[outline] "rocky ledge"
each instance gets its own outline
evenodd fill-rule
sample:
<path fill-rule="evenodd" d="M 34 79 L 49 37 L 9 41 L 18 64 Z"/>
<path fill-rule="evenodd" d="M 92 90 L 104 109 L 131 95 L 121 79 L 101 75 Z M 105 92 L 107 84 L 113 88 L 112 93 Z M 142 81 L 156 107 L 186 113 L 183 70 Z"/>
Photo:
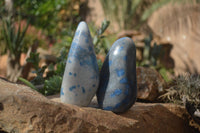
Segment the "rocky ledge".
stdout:
<path fill-rule="evenodd" d="M 33 90 L 26 86 L 12 83 L 8 82 L 4 80 L 0 79 L 0 132 L 31 133 L 62 133 L 67 132 L 74 133 L 101 132 L 105 133 L 108 132 L 131 133 L 135 132 L 140 133 L 146 132 L 163 133 L 185 133 L 189 132 L 192 133 L 196 130 L 189 126 L 187 117 L 188 115 L 184 107 L 172 104 L 150 103 L 137 103 L 133 105 L 131 109 L 126 112 L 122 114 L 115 114 L 109 111 L 102 110 L 92 107 L 79 107 L 74 105 L 64 104 L 59 102 L 59 98 L 48 99 L 37 92 Z M 90 106 L 95 106 L 95 99 L 94 99 Z"/>

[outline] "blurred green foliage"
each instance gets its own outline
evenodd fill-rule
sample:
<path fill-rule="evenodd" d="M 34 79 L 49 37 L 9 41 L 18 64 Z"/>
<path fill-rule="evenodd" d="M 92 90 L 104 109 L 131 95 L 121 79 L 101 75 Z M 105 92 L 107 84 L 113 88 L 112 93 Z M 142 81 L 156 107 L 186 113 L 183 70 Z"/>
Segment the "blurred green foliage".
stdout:
<path fill-rule="evenodd" d="M 21 54 L 24 52 L 26 52 L 28 50 L 28 46 L 24 43 L 24 39 L 29 25 L 29 20 L 23 27 L 21 24 L 21 19 L 22 18 L 18 17 L 15 19 L 14 20 L 13 5 L 12 7 L 13 3 L 6 0 L 3 6 L 1 1 L 0 5 L 3 7 L 1 11 L 0 10 L 1 29 L 1 37 L 0 38 L 2 38 L 0 43 L 3 49 L 0 51 L 2 55 L 3 54 L 7 53 L 8 54 L 7 63 L 7 71 L 6 75 L 8 79 L 9 80 L 15 82 L 16 82 L 17 79 L 21 74 L 23 67 L 20 63 Z"/>
<path fill-rule="evenodd" d="M 21 53 L 27 50 L 27 47 L 25 43 L 24 44 L 24 39 L 29 23 L 27 23 L 25 27 L 21 28 L 21 25 L 20 20 L 18 25 L 15 24 L 11 17 L 9 16 L 10 17 L 5 17 L 1 19 L 2 21 L 2 30 L 1 32 L 4 38 L 4 41 L 6 45 L 4 45 L 5 47 L 3 48 L 5 48 L 3 52 L 6 52 L 8 49 L 10 53 L 11 54 L 17 58 L 20 58 Z M 17 28 L 15 27 L 17 26 Z"/>
<path fill-rule="evenodd" d="M 32 45 L 35 40 L 39 40 L 39 45 L 45 48 L 46 47 L 47 49 L 47 44 L 52 42 L 54 43 L 58 41 L 63 39 L 63 36 L 68 36 L 67 30 L 69 32 L 74 30 L 76 25 L 80 20 L 81 19 L 79 15 L 79 7 L 81 3 L 80 0 L 30 0 L 32 1 L 26 0 L 18 0 L 16 1 L 12 0 L 13 2 L 13 12 L 12 16 L 11 16 L 15 23 L 18 19 L 25 21 L 30 19 L 30 23 L 28 32 L 24 39 L 26 44 Z M 3 16 L 7 16 L 7 12 L 5 9 L 5 1 L 3 0 L 1 1 L 0 2 L 0 18 Z M 3 38 L 0 34 L 0 39 L 4 39 Z"/>
<path fill-rule="evenodd" d="M 162 50 L 162 46 L 161 45 L 157 45 L 155 42 L 153 46 L 151 46 L 151 45 L 153 38 L 151 34 L 150 33 L 149 37 L 145 38 L 144 42 L 145 46 L 144 44 L 143 56 L 143 60 L 142 60 L 139 65 L 144 66 L 148 66 L 146 67 L 152 66 L 156 67 L 158 62 L 158 57 L 162 56 L 163 52 Z"/>
<path fill-rule="evenodd" d="M 118 0 L 101 0 L 101 3 L 103 7 L 105 14 L 112 20 L 113 20 L 117 21 L 120 28 L 122 29 L 126 28 L 124 29 L 130 28 L 130 27 L 129 23 L 130 24 L 132 20 L 129 18 L 132 18 L 141 2 L 143 1 L 139 0 L 122 0 L 124 1 Z"/>
<path fill-rule="evenodd" d="M 29 58 L 26 61 L 32 63 L 35 70 L 35 71 L 32 72 L 36 74 L 36 76 L 30 82 L 20 77 L 19 80 L 21 81 L 30 87 L 36 90 L 44 95 L 51 95 L 59 92 L 61 87 L 62 79 L 62 77 L 64 73 L 66 60 L 67 60 L 67 51 L 65 48 L 61 49 L 60 55 L 57 59 L 57 60 L 56 64 L 51 64 L 47 66 L 39 67 L 40 58 L 39 57 L 39 53 L 35 52 L 36 53 L 31 53 Z M 48 70 L 45 77 L 44 76 L 45 70 Z"/>
<path fill-rule="evenodd" d="M 74 17 L 78 17 L 79 13 L 74 7 L 77 4 L 79 4 L 79 0 L 16 0 L 18 1 L 14 1 L 14 5 L 15 13 L 21 16 L 23 20 L 28 18 L 31 20 L 30 23 L 30 24 L 43 29 L 47 30 L 49 36 L 50 35 L 54 35 L 59 32 L 58 31 L 62 30 L 61 28 L 72 25 L 74 22 Z M 68 23 L 64 24 L 63 23 L 64 21 L 68 21 Z M 58 26 L 59 24 L 63 26 L 62 27 Z"/>
<path fill-rule="evenodd" d="M 199 3 L 199 0 L 122 0 L 100 0 L 105 13 L 109 19 L 113 24 L 113 21 L 117 22 L 117 23 L 121 30 L 122 29 L 131 29 L 140 27 L 151 15 L 153 12 L 164 5 L 165 5 L 171 2 L 174 3 Z"/>
<path fill-rule="evenodd" d="M 162 45 L 158 45 L 155 43 L 152 45 L 153 38 L 151 34 L 150 33 L 149 37 L 148 37 L 144 39 L 144 44 L 145 44 L 144 46 L 143 53 L 142 57 L 143 56 L 141 61 L 137 61 L 137 66 L 150 67 L 156 69 L 161 75 L 166 82 L 172 81 L 171 80 L 170 78 L 169 80 L 168 73 L 173 74 L 173 70 L 171 69 L 167 69 L 164 65 L 160 63 L 160 59 L 158 59 L 164 55 L 164 51 L 163 50 Z"/>
<path fill-rule="evenodd" d="M 1 27 L 0 28 L 3 34 L 0 35 L 0 39 L 1 47 L 0 52 L 5 53 L 7 49 L 19 55 L 26 50 L 36 41 L 42 46 L 48 48 L 48 44 L 53 44 L 53 54 L 57 55 L 62 48 L 60 55 L 57 59 L 56 64 L 53 64 L 39 68 L 39 54 L 35 53 L 31 53 L 30 57 L 27 61 L 32 63 L 35 69 L 36 77 L 30 82 L 34 85 L 44 84 L 43 89 L 37 90 L 46 95 L 49 95 L 59 91 L 62 79 L 62 75 L 64 72 L 67 55 L 69 49 L 73 38 L 74 32 L 78 22 L 81 20 L 80 11 L 81 0 L 14 0 L 12 19 L 3 19 L 3 16 L 8 16 L 4 6 L 5 2 L 4 0 L 0 1 L 0 2 L 0 17 L 2 21 L 0 23 Z M 109 18 L 112 21 L 116 21 L 121 29 L 130 29 L 137 28 L 146 21 L 151 14 L 157 9 L 170 2 L 179 3 L 183 3 L 194 2 L 199 3 L 199 0 L 146 0 L 100 0 L 105 13 Z M 143 61 L 136 63 L 141 66 L 152 67 L 159 71 L 166 81 L 170 81 L 167 75 L 168 70 L 159 63 L 158 58 L 161 54 L 161 46 L 156 44 L 151 47 L 152 36 L 145 39 L 145 45 L 143 55 Z M 106 55 L 112 43 L 117 37 L 109 37 L 105 32 L 109 25 L 110 21 L 104 20 L 100 28 L 98 30 L 93 24 L 89 25 L 93 36 L 94 36 L 93 41 L 95 48 L 96 55 Z M 46 77 L 43 77 L 45 69 L 49 69 Z M 101 69 L 102 61 L 98 60 L 99 69 L 100 67 Z M 23 26 L 19 20 L 25 21 Z M 7 44 L 2 45 L 2 42 Z"/>
<path fill-rule="evenodd" d="M 20 56 L 23 52 L 27 52 L 30 46 L 35 45 L 44 47 L 42 48 L 47 48 L 60 40 L 60 42 L 64 42 L 67 35 L 65 31 L 70 31 L 74 29 L 74 27 L 78 22 L 80 20 L 79 13 L 80 0 L 55 0 L 51 1 L 47 0 L 30 0 L 32 1 L 24 0 L 18 0 L 16 1 L 12 0 L 8 1 L 2 0 L 0 3 L 0 16 L 1 20 L 0 22 L 2 34 L 0 34 L 1 54 L 5 54 L 8 50 L 12 56 L 16 56 L 18 58 L 12 62 L 20 67 L 20 71 L 24 68 L 19 65 Z M 9 67 L 10 70 L 13 67 Z"/>
<path fill-rule="evenodd" d="M 74 33 L 75 33 L 75 28 L 72 32 L 72 30 L 63 31 L 61 35 L 59 36 L 57 36 L 56 40 L 57 40 L 53 46 L 53 49 L 55 50 L 52 51 L 54 55 L 59 55 L 60 53 L 60 51 L 63 47 L 64 49 L 65 47 L 67 54 L 69 50 L 72 42 Z"/>
<path fill-rule="evenodd" d="M 59 93 L 60 91 L 61 86 L 62 82 L 62 77 L 61 77 L 57 75 L 54 75 L 47 80 L 45 80 L 44 86 L 45 90 L 44 94 L 47 95 L 52 95 L 56 93 Z"/>
<path fill-rule="evenodd" d="M 29 59 L 28 57 L 27 62 L 32 63 L 33 66 L 35 70 L 36 71 L 32 72 L 36 74 L 36 77 L 32 80 L 30 82 L 22 78 L 19 78 L 20 82 L 21 81 L 30 87 L 37 90 L 38 91 L 44 95 L 51 95 L 59 92 L 61 87 L 62 79 L 64 73 L 66 61 L 67 61 L 67 55 L 70 47 L 69 42 L 71 45 L 72 39 L 73 38 L 68 36 L 65 38 L 69 40 L 65 42 L 60 42 L 60 46 L 61 48 L 59 57 L 57 57 L 57 60 L 55 64 L 51 64 L 47 66 L 39 67 L 40 58 L 39 57 L 39 53 L 35 52 L 36 53 L 31 53 Z M 107 51 L 103 51 L 107 53 L 108 50 L 108 48 L 104 48 L 102 45 L 101 41 L 104 37 L 103 38 L 103 34 L 109 25 L 109 21 L 105 20 L 102 22 L 102 26 L 98 29 L 96 31 L 96 36 L 95 34 L 96 41 L 94 38 L 93 40 L 95 47 L 97 47 L 98 52 L 102 50 L 99 49 L 102 49 L 107 50 Z M 48 73 L 47 71 L 46 77 L 44 77 L 44 73 L 47 68 L 48 68 Z M 99 61 L 98 62 L 99 67 L 101 67 L 102 63 L 103 62 Z M 39 88 L 36 87 L 39 86 Z"/>
<path fill-rule="evenodd" d="M 105 19 L 102 23 L 100 28 L 98 29 L 94 26 L 90 26 L 91 28 L 90 27 L 93 37 L 94 35 L 93 40 L 93 42 L 96 55 L 98 56 L 102 56 L 102 58 L 104 58 L 108 52 L 110 48 L 111 47 L 110 42 L 108 39 L 108 36 L 105 36 L 104 33 L 109 26 L 110 25 L 110 21 L 109 21 Z M 99 71 L 100 70 L 103 64 L 102 60 L 97 58 L 97 62 L 99 67 Z"/>
<path fill-rule="evenodd" d="M 93 39 L 93 42 L 96 54 L 107 54 L 108 50 L 109 50 L 110 46 L 109 44 L 105 42 L 105 36 L 103 34 L 108 27 L 110 23 L 110 21 L 104 20 L 102 23 L 101 27 L 100 28 L 96 30 L 96 33 Z"/>

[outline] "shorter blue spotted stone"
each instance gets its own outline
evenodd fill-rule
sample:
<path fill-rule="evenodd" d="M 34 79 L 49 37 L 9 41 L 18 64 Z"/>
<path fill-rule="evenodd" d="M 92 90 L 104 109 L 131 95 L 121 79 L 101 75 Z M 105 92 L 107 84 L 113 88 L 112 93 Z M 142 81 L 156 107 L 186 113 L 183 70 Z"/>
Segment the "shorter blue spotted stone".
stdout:
<path fill-rule="evenodd" d="M 116 41 L 112 46 L 106 58 L 101 70 L 100 75 L 100 84 L 97 93 L 97 98 L 100 109 L 101 108 L 105 110 L 109 110 L 118 113 L 124 112 L 127 110 L 135 103 L 137 94 L 136 70 L 136 51 L 134 43 L 133 43 L 132 39 L 128 38 L 127 36 Z"/>

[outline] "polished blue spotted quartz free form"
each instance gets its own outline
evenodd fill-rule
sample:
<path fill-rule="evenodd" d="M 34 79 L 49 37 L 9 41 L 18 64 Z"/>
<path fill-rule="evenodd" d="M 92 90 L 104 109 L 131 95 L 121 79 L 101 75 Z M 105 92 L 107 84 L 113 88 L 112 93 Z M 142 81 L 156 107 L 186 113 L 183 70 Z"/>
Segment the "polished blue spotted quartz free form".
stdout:
<path fill-rule="evenodd" d="M 135 103 L 137 94 L 137 90 L 136 71 L 136 49 L 132 39 L 128 38 L 127 36 L 116 41 L 112 46 L 109 52 L 106 57 L 105 61 L 102 67 L 100 74 L 100 84 L 97 93 L 97 98 L 99 106 L 103 109 L 112 111 L 116 113 L 121 113 L 126 111 L 127 110 Z"/>
<path fill-rule="evenodd" d="M 75 35 L 73 39 L 66 64 L 65 70 L 62 83 L 60 95 L 61 95 L 61 102 L 72 104 L 80 106 L 86 106 L 88 105 L 95 94 L 97 90 L 99 82 L 99 74 L 97 62 L 93 46 L 92 40 L 87 24 L 84 22 L 80 22 L 76 31 Z"/>

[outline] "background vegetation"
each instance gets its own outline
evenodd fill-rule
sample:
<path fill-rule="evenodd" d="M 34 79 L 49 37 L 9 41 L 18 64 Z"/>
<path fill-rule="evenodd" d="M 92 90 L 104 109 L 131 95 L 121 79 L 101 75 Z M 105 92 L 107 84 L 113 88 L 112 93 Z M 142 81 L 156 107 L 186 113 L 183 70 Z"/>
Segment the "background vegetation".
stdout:
<path fill-rule="evenodd" d="M 1 0 L 0 3 L 0 48 L 0 55 L 7 54 L 8 56 L 8 67 L 7 78 L 12 81 L 21 81 L 45 95 L 51 95 L 59 92 L 68 52 L 70 47 L 77 24 L 85 18 L 81 16 L 84 10 L 80 10 L 87 4 L 87 0 L 25 0 Z M 100 0 L 108 20 L 103 20 L 101 27 L 96 27 L 92 21 L 88 24 L 93 38 L 93 42 L 95 46 L 95 51 L 97 55 L 99 67 L 100 68 L 107 53 L 112 44 L 117 38 L 116 34 L 111 35 L 105 30 L 113 23 L 117 23 L 121 30 L 127 29 L 130 30 L 138 30 L 144 25 L 146 21 L 154 11 L 170 2 L 177 3 L 199 3 L 199 0 L 122 0 Z M 160 55 L 161 47 L 157 44 L 151 45 L 152 37 L 151 35 L 146 37 L 144 44 L 143 59 L 136 64 L 139 66 L 152 67 L 159 71 L 167 82 L 171 80 L 166 75 L 167 72 L 173 73 L 160 64 L 157 60 Z M 51 52 L 48 53 L 57 57 L 55 61 L 45 65 L 39 65 L 42 60 L 38 51 L 39 47 Z M 25 63 L 20 65 L 20 61 L 22 53 L 26 53 Z M 28 73 L 33 70 L 34 76 L 28 78 Z"/>
<path fill-rule="evenodd" d="M 153 12 L 157 10 L 159 8 L 167 4 L 171 3 L 175 4 L 176 3 L 178 4 L 183 3 L 181 4 L 190 3 L 199 3 L 199 0 L 122 0 L 124 1 L 118 0 L 100 0 L 104 10 L 105 14 L 109 20 L 111 20 L 117 23 L 121 30 L 122 29 L 138 29 L 143 25 Z"/>

